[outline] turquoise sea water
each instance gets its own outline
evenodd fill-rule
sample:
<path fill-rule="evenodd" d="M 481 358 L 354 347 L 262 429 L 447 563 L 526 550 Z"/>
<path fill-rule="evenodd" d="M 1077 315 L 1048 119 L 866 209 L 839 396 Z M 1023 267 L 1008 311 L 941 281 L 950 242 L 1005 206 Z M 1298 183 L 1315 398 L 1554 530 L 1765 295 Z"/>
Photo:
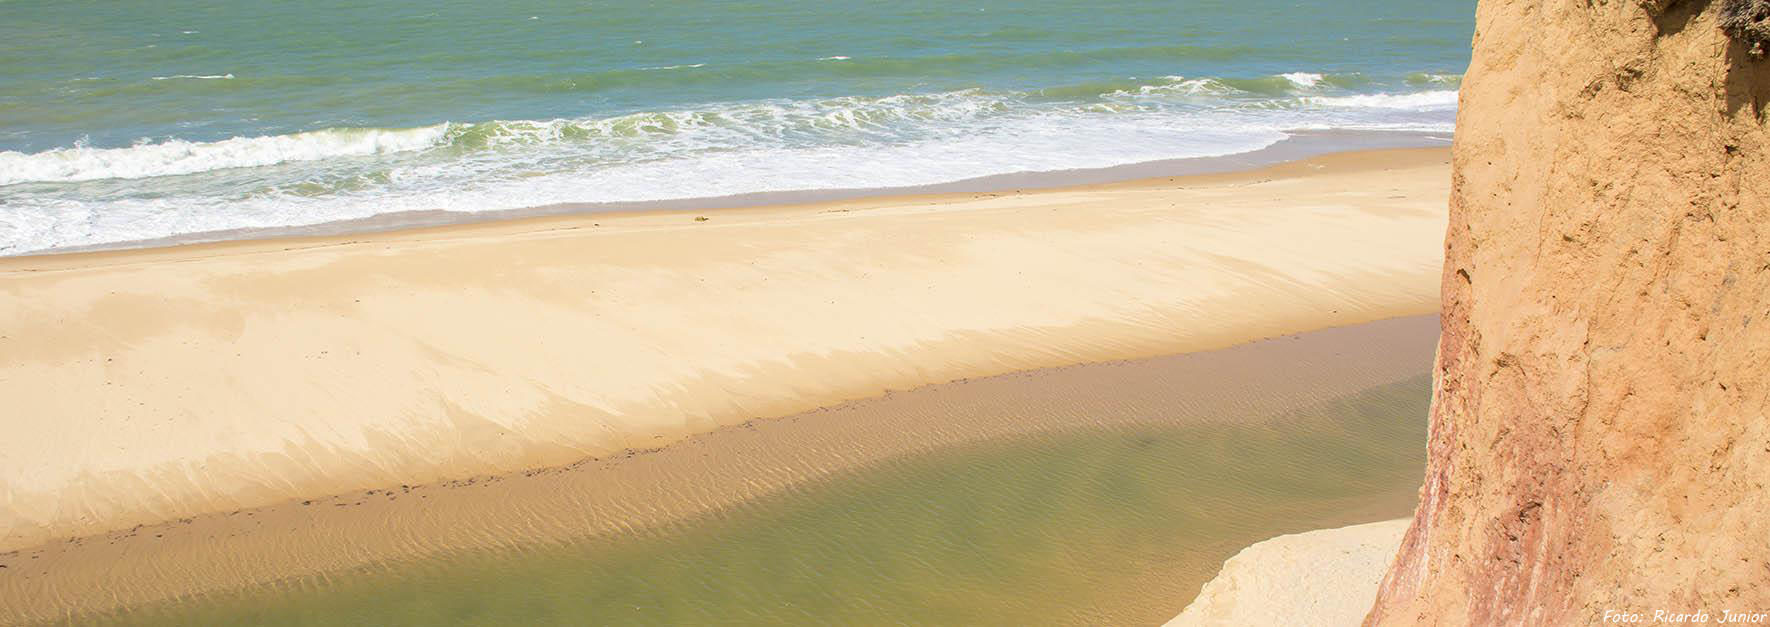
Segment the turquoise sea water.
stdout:
<path fill-rule="evenodd" d="M 1469 0 L 1202 0 L 802 2 L 566 2 L 170 0 L 0 0 L 0 254 L 220 229 L 313 223 L 406 210 L 475 211 L 559 203 L 690 198 L 759 191 L 916 185 L 999 173 L 1077 168 L 1250 151 L 1274 143 L 1296 128 L 1449 130 L 1473 24 Z"/>

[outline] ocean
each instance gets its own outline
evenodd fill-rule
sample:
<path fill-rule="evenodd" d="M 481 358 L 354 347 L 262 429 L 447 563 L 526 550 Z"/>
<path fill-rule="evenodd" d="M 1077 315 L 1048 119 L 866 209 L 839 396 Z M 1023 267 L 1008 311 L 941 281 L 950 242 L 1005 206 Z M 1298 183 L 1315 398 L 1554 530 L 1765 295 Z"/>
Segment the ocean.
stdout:
<path fill-rule="evenodd" d="M 1255 151 L 1301 130 L 1450 131 L 1472 28 L 1470 1 L 1368 0 L 1317 4 L 1275 0 L 871 2 L 562 2 L 181 0 L 97 2 L 14 0 L 0 5 L 0 255 L 218 231 L 314 224 L 411 211 L 477 212 L 561 204 L 667 200 L 774 191 L 916 186 L 1004 173 L 1066 170 Z"/>

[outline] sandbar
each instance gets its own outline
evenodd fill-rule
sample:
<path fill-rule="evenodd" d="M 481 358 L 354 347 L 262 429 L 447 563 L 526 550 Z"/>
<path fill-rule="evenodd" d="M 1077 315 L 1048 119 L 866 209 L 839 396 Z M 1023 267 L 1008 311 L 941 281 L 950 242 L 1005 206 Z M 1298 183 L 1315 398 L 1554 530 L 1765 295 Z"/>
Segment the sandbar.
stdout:
<path fill-rule="evenodd" d="M 1410 149 L 1335 154 L 1241 173 L 1162 178 L 1019 192 L 926 194 L 735 209 L 556 216 L 385 232 L 238 241 L 144 249 L 0 258 L 0 395 L 7 407 L 0 429 L 0 551 L 41 550 L 175 522 L 402 486 L 435 485 L 620 457 L 743 424 L 959 379 L 1218 349 L 1263 337 L 1436 312 L 1449 174 L 1446 150 Z"/>

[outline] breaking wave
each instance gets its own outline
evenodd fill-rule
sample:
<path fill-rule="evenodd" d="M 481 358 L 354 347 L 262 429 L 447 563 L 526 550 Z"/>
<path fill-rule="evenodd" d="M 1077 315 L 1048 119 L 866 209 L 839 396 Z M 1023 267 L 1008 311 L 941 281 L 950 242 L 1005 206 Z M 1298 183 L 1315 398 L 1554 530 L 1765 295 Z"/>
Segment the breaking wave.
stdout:
<path fill-rule="evenodd" d="M 680 109 L 572 119 L 451 122 L 408 128 L 331 128 L 288 134 L 200 141 L 165 139 L 111 147 L 75 145 L 38 152 L 0 151 L 0 253 L 224 229 L 305 224 L 411 210 L 483 211 L 564 203 L 660 200 L 770 191 L 920 185 L 1012 172 L 1104 167 L 1145 161 L 1242 153 L 1271 145 L 1294 129 L 1452 130 L 1456 102 L 1455 79 L 1406 78 L 1412 89 L 1357 89 L 1369 81 L 1359 75 L 1298 72 L 1255 78 L 1161 77 L 1069 85 L 1029 91 L 968 90 L 887 96 L 733 102 Z"/>

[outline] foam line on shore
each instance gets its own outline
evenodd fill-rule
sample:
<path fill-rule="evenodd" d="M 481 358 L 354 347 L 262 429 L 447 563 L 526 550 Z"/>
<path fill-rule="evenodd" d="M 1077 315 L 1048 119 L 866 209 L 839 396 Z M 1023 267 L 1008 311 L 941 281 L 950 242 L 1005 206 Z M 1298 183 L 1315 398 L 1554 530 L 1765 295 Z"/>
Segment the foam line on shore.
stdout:
<path fill-rule="evenodd" d="M 338 236 L 527 218 L 579 214 L 619 215 L 638 212 L 695 210 L 704 211 L 795 204 L 824 203 L 872 198 L 968 193 L 993 193 L 1064 188 L 1168 177 L 1232 173 L 1345 152 L 1449 146 L 1450 133 L 1360 130 L 1292 129 L 1275 143 L 1257 150 L 1216 156 L 1157 160 L 1105 167 L 997 174 L 933 184 L 889 187 L 810 189 L 745 193 L 721 196 L 642 201 L 561 203 L 522 208 L 469 211 L 436 209 L 384 211 L 370 217 L 321 221 L 311 224 L 254 227 L 184 232 L 175 235 L 23 251 L 18 254 L 32 255 L 147 248 L 225 241 L 314 236 Z"/>

